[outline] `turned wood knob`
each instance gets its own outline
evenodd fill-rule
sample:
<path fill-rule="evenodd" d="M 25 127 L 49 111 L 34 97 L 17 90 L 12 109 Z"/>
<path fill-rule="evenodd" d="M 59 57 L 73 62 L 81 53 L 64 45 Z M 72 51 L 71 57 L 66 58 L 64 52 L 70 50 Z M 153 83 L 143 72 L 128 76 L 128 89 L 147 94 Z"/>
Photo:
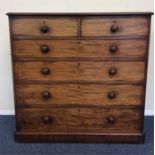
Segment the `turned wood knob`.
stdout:
<path fill-rule="evenodd" d="M 111 26 L 111 32 L 114 33 L 118 31 L 119 27 L 115 24 Z"/>
<path fill-rule="evenodd" d="M 43 91 L 42 93 L 42 97 L 45 99 L 47 99 L 51 97 L 51 95 L 49 91 Z"/>
<path fill-rule="evenodd" d="M 42 45 L 40 48 L 40 50 L 44 53 L 48 53 L 50 49 L 49 48 L 47 45 Z"/>
<path fill-rule="evenodd" d="M 42 74 L 46 75 L 50 74 L 50 70 L 47 68 L 42 68 Z"/>
<path fill-rule="evenodd" d="M 116 93 L 113 91 L 112 91 L 107 94 L 107 95 L 109 99 L 115 99 L 116 97 Z"/>
<path fill-rule="evenodd" d="M 107 121 L 110 123 L 114 123 L 115 121 L 115 117 L 113 116 L 109 116 L 108 118 L 107 116 Z"/>
<path fill-rule="evenodd" d="M 110 68 L 109 71 L 109 75 L 116 75 L 117 73 L 117 69 L 115 68 Z"/>
<path fill-rule="evenodd" d="M 111 45 L 109 48 L 109 50 L 111 53 L 115 53 L 118 49 L 119 48 L 115 45 Z"/>
<path fill-rule="evenodd" d="M 51 116 L 44 116 L 43 118 L 43 122 L 46 124 L 54 122 L 53 121 L 53 120 Z"/>
<path fill-rule="evenodd" d="M 49 27 L 45 25 L 44 25 L 40 27 L 40 31 L 43 33 L 45 33 L 49 32 Z"/>

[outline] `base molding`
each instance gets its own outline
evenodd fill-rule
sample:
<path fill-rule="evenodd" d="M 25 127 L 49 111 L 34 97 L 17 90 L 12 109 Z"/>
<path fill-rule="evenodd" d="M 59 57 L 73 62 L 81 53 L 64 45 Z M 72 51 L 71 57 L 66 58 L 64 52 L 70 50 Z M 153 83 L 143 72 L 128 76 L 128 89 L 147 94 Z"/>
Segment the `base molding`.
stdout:
<path fill-rule="evenodd" d="M 127 133 L 123 134 L 119 133 L 96 133 L 75 133 L 77 134 L 71 133 L 36 133 L 20 132 L 16 132 L 15 134 L 15 138 L 16 142 L 24 142 L 47 143 L 51 142 L 52 143 L 74 143 L 138 143 L 136 144 L 142 143 L 140 144 L 144 143 L 144 137 L 145 137 L 144 133 Z"/>

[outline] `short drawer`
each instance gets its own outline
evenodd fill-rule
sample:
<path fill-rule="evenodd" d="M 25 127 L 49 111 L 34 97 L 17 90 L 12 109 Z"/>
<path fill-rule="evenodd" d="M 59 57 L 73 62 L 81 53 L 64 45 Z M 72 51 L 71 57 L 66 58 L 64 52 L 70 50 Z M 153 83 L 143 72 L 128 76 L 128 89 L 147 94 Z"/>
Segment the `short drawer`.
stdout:
<path fill-rule="evenodd" d="M 41 18 L 41 17 L 32 18 L 26 17 L 28 18 L 14 18 L 12 21 L 12 31 L 13 35 L 26 36 L 64 36 L 76 36 L 78 32 L 78 21 L 80 21 L 76 18 L 63 17 L 55 18 L 45 17 Z"/>
<path fill-rule="evenodd" d="M 142 39 L 131 39 L 127 40 L 34 40 L 14 40 L 13 43 L 13 52 L 12 54 L 19 57 L 25 57 L 46 58 L 82 58 L 89 59 L 87 58 L 96 59 L 94 58 L 103 59 L 112 59 L 116 58 L 117 59 L 121 58 L 126 60 L 127 59 L 144 59 L 144 58 L 146 54 L 147 41 Z"/>
<path fill-rule="evenodd" d="M 144 35 L 148 35 L 149 23 L 147 18 L 143 17 L 109 17 L 111 18 L 105 17 L 97 17 L 95 18 L 89 17 L 82 20 L 82 36 L 123 36 Z"/>
<path fill-rule="evenodd" d="M 142 111 L 139 109 L 125 109 L 109 108 L 105 109 L 99 108 L 55 108 L 48 109 L 50 108 L 34 108 L 32 109 L 17 109 L 17 129 L 18 131 L 27 132 L 57 132 L 57 133 L 61 132 L 65 133 L 66 132 L 81 132 L 79 133 L 85 132 L 89 133 L 89 132 L 93 133 L 97 132 L 116 133 L 132 133 L 139 132 L 141 127 L 141 119 Z"/>
<path fill-rule="evenodd" d="M 145 66 L 144 62 L 90 62 L 80 61 L 70 62 L 66 61 L 60 62 L 50 62 L 52 61 L 44 62 L 34 62 L 30 61 L 26 62 L 22 61 L 17 61 L 19 62 L 15 62 L 14 66 L 15 72 L 15 80 L 18 81 L 35 81 L 33 82 L 42 81 L 47 82 L 52 81 L 57 82 L 55 81 L 64 82 L 96 82 L 115 82 L 119 83 L 128 82 L 143 82 L 144 80 Z"/>
<path fill-rule="evenodd" d="M 133 105 L 142 105 L 143 93 L 143 86 L 141 85 L 120 85 L 114 84 L 116 85 L 96 84 L 16 84 L 16 102 L 18 106 L 26 105 L 31 107 L 38 106 L 46 107 L 50 106 L 75 105 L 85 106 L 92 105 L 92 106 L 101 105 L 107 106 L 112 105 L 122 105 L 126 106 Z"/>

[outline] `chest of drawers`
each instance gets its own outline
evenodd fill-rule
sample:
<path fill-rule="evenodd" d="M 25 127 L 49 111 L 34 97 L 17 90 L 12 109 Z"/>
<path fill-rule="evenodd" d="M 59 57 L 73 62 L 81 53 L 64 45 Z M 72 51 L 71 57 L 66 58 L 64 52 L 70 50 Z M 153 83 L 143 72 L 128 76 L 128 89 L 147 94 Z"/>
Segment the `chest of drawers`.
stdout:
<path fill-rule="evenodd" d="M 72 14 L 24 13 L 8 13 L 10 25 L 10 32 L 12 56 L 15 102 L 16 120 L 16 141 L 21 142 L 91 142 L 140 143 L 144 142 L 143 124 L 145 97 L 145 88 L 146 84 L 150 23 L 151 13 L 124 13 Z"/>

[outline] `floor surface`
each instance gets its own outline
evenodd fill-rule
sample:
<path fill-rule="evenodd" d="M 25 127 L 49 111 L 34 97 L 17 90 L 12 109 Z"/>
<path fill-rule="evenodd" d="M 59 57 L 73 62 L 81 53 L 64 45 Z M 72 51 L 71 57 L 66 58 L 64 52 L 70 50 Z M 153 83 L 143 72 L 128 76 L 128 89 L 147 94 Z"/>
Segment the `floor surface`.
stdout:
<path fill-rule="evenodd" d="M 15 119 L 14 116 L 0 116 L 0 155 L 153 155 L 154 146 L 153 143 L 153 128 L 154 118 L 152 117 L 145 117 L 145 132 L 146 136 L 145 140 L 145 144 L 71 144 L 58 144 L 60 143 L 54 144 L 48 144 L 44 143 L 44 144 L 22 143 L 16 143 L 14 140 L 15 123 Z"/>

